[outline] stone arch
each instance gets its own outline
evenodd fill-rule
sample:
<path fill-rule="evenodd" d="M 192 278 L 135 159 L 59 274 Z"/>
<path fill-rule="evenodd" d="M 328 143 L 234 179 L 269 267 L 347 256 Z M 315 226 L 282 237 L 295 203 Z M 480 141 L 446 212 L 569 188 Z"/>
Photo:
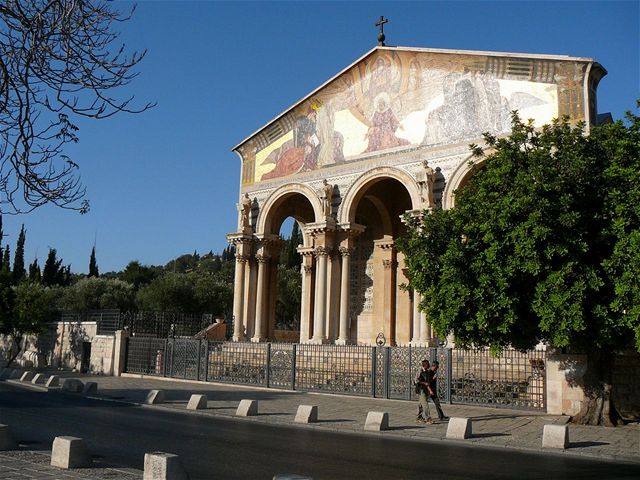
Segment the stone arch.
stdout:
<path fill-rule="evenodd" d="M 316 192 L 309 187 L 303 184 L 291 184 L 284 185 L 275 190 L 264 202 L 260 208 L 256 225 L 256 234 L 275 233 L 271 231 L 273 227 L 272 223 L 273 219 L 273 214 L 284 201 L 293 195 L 302 195 L 309 201 L 313 209 L 315 220 L 322 218 L 322 205 Z"/>
<path fill-rule="evenodd" d="M 445 188 L 442 194 L 442 209 L 452 209 L 455 205 L 455 191 L 465 185 L 471 177 L 486 161 L 486 155 L 480 159 L 476 160 L 471 166 L 469 162 L 473 159 L 473 155 L 468 156 L 458 166 L 447 181 Z"/>
<path fill-rule="evenodd" d="M 397 168 L 389 167 L 379 167 L 368 171 L 363 174 L 350 186 L 343 199 L 340 205 L 338 213 L 338 218 L 340 223 L 350 223 L 355 222 L 355 213 L 357 204 L 368 187 L 377 182 L 383 180 L 390 178 L 398 181 L 406 188 L 411 200 L 413 210 L 420 208 L 421 203 L 418 185 L 413 177 L 406 172 Z"/>

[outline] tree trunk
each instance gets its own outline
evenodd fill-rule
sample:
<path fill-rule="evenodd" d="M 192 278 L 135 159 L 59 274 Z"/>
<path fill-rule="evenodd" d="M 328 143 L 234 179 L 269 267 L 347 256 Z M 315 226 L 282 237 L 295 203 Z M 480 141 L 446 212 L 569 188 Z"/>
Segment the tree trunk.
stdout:
<path fill-rule="evenodd" d="M 12 335 L 14 347 L 13 345 L 11 349 L 11 354 L 9 358 L 5 367 L 9 367 L 15 360 L 22 350 L 20 346 L 21 341 L 22 337 L 13 336 Z"/>
<path fill-rule="evenodd" d="M 612 372 L 615 356 L 612 350 L 593 351 L 588 354 L 587 367 L 581 386 L 585 395 L 581 411 L 571 419 L 571 423 L 586 425 L 596 425 L 612 427 L 623 424 L 622 418 L 615 407 L 612 398 Z"/>

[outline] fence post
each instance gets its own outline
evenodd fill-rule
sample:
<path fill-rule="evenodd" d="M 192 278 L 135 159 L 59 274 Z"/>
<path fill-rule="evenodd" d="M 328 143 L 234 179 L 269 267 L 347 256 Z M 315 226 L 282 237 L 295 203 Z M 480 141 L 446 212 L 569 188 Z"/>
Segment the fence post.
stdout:
<path fill-rule="evenodd" d="M 452 348 L 446 348 L 447 368 L 447 376 L 446 374 L 447 382 L 446 381 L 447 389 L 446 387 L 447 396 L 446 400 L 450 405 L 452 402 L 452 370 L 453 372 L 452 363 Z"/>
<path fill-rule="evenodd" d="M 202 341 L 200 338 L 198 341 L 198 345 L 196 359 L 197 364 L 196 369 L 196 380 L 200 381 L 200 376 L 201 356 L 201 351 Z"/>
<path fill-rule="evenodd" d="M 376 388 L 377 378 L 376 361 L 377 353 L 375 345 L 374 347 L 371 347 L 371 368 L 372 374 L 371 391 L 371 395 L 374 399 L 376 396 Z"/>
<path fill-rule="evenodd" d="M 411 400 L 414 392 L 413 371 L 413 364 L 412 360 L 413 360 L 412 348 L 411 344 L 408 345 L 409 352 L 408 359 L 409 357 L 408 368 L 408 374 L 409 390 L 408 399 Z"/>
<path fill-rule="evenodd" d="M 384 367 L 385 373 L 384 378 L 384 382 L 385 398 L 388 399 L 390 398 L 391 380 L 391 370 L 390 366 L 391 362 L 390 347 L 384 347 Z"/>
<path fill-rule="evenodd" d="M 208 349 L 209 340 L 205 338 L 204 343 L 204 381 L 207 382 L 208 380 L 208 376 L 209 356 L 209 347 Z"/>
<path fill-rule="evenodd" d="M 291 383 L 291 389 L 294 390 L 296 389 L 296 377 L 297 355 L 297 344 L 294 343 L 292 347 L 292 356 Z"/>
<path fill-rule="evenodd" d="M 266 344 L 266 370 L 265 374 L 266 378 L 266 387 L 269 388 L 270 386 L 270 376 L 271 354 L 271 344 L 270 342 Z"/>

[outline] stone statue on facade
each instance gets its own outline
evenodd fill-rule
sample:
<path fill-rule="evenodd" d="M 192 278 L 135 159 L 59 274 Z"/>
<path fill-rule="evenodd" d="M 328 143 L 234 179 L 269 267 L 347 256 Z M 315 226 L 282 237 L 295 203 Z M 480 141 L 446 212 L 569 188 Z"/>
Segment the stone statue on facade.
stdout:
<path fill-rule="evenodd" d="M 434 193 L 434 187 L 436 178 L 436 174 L 433 168 L 430 167 L 427 160 L 422 161 L 423 169 L 417 175 L 417 182 L 420 187 L 420 194 L 423 205 L 428 208 L 432 208 L 435 206 Z"/>
<path fill-rule="evenodd" d="M 246 232 L 251 229 L 251 219 L 252 201 L 247 193 L 245 193 L 241 203 L 240 209 L 241 219 L 241 224 L 242 230 Z"/>
<path fill-rule="evenodd" d="M 332 212 L 332 202 L 334 186 L 324 179 L 323 181 L 323 185 L 320 190 L 320 198 L 322 202 L 323 212 L 325 218 L 330 217 Z"/>

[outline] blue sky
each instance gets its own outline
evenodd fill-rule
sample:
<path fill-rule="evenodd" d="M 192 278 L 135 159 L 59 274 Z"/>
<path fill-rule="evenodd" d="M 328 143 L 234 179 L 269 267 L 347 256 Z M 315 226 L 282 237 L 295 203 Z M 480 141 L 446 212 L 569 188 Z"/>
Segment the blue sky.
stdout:
<path fill-rule="evenodd" d="M 80 122 L 80 143 L 67 151 L 79 165 L 92 210 L 86 215 L 47 206 L 24 216 L 4 216 L 4 231 L 13 253 L 20 225 L 24 222 L 27 233 L 25 260 L 30 263 L 37 254 L 41 266 L 51 246 L 74 272 L 87 273 L 91 249 L 95 241 L 100 272 L 123 269 L 130 260 L 161 265 L 182 253 L 220 251 L 227 245 L 225 235 L 236 228 L 239 185 L 239 159 L 231 148 L 376 45 L 375 20 L 382 14 L 391 20 L 385 27 L 388 45 L 571 55 L 595 58 L 610 72 L 599 85 L 599 110 L 619 118 L 640 99 L 639 46 L 639 1 L 535 2 L 518 1 L 378 2 L 233 2 L 141 1 L 132 20 L 120 26 L 127 48 L 149 50 L 139 69 L 140 75 L 122 95 L 135 93 L 140 102 L 157 101 L 159 106 L 141 115 L 121 115 L 105 121 Z M 115 2 L 116 8 L 129 9 L 130 2 Z"/>

